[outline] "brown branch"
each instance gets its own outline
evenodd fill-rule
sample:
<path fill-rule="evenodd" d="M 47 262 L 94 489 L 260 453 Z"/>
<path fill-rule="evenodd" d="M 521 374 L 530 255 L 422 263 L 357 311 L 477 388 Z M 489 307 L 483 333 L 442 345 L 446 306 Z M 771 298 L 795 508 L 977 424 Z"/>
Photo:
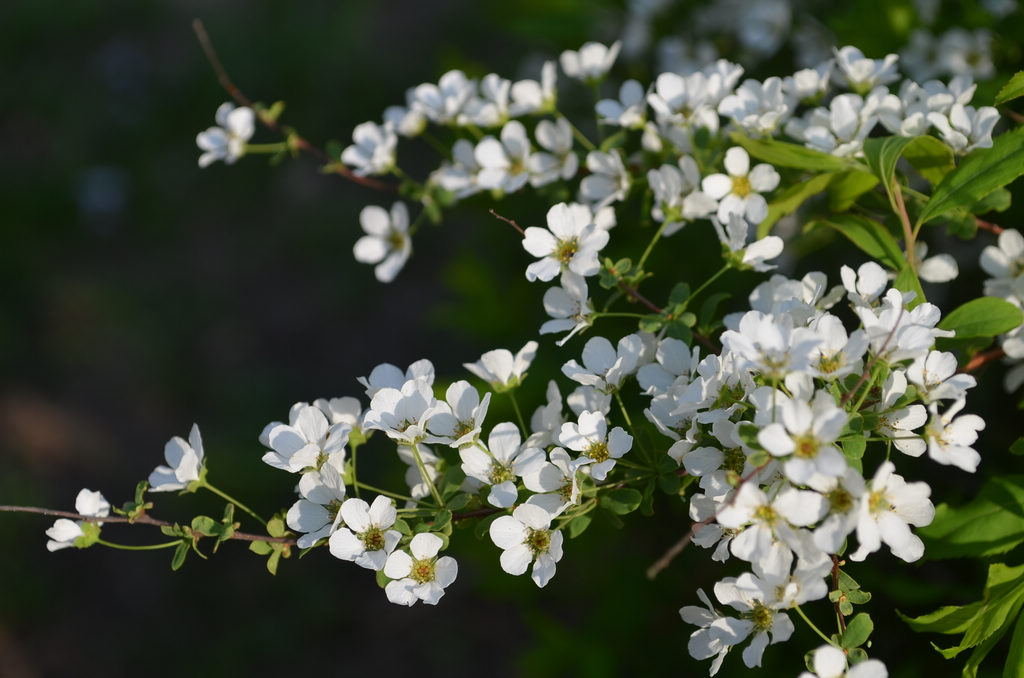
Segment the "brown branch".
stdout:
<path fill-rule="evenodd" d="M 452 515 L 452 522 L 477 517 L 482 517 L 492 515 L 496 513 L 504 511 L 504 509 L 492 508 L 483 508 Z"/>
<path fill-rule="evenodd" d="M 618 287 L 626 293 L 627 295 L 645 306 L 653 312 L 657 314 L 662 314 L 662 309 L 640 294 L 637 289 L 629 285 L 623 280 L 619 278 Z"/>
<path fill-rule="evenodd" d="M 975 221 L 979 229 L 986 230 L 998 235 L 1002 233 L 1005 229 L 1002 227 L 982 219 L 979 217 L 975 216 Z"/>
<path fill-rule="evenodd" d="M 503 216 L 499 214 L 493 209 L 489 209 L 489 213 L 496 218 L 507 223 L 517 230 L 524 238 L 525 236 L 525 232 L 523 228 L 518 225 L 516 221 Z"/>
<path fill-rule="evenodd" d="M 29 506 L 22 506 L 0 505 L 0 512 L 10 512 L 29 513 L 66 518 L 85 522 L 98 523 L 116 523 L 143 524 L 157 526 L 174 526 L 171 522 L 152 518 L 145 514 L 133 519 L 126 516 L 117 516 L 117 515 L 102 517 L 85 515 L 77 513 Z M 296 539 L 284 537 L 275 537 L 239 532 L 235 532 L 230 539 L 254 542 L 259 541 L 292 545 L 296 545 Z"/>
<path fill-rule="evenodd" d="M 649 580 L 653 580 L 661 571 L 668 567 L 671 563 L 686 547 L 693 539 L 698 531 L 715 520 L 721 512 L 733 504 L 741 487 L 771 462 L 769 461 L 752 470 L 747 476 L 742 477 L 730 496 L 712 515 L 698 522 L 691 524 L 689 531 L 663 554 L 660 558 L 647 569 L 646 576 Z"/>
<path fill-rule="evenodd" d="M 1003 109 L 1003 114 L 1010 118 L 1019 124 L 1024 123 L 1024 116 L 1008 108 Z"/>
<path fill-rule="evenodd" d="M 997 360 L 1005 356 L 1005 351 L 1001 348 L 997 348 L 974 355 L 968 363 L 962 368 L 957 371 L 960 373 L 967 373 L 975 370 L 992 361 Z"/>
<path fill-rule="evenodd" d="M 231 80 L 219 59 L 201 20 L 197 18 L 193 22 L 193 28 L 202 49 L 221 85 L 232 99 L 240 105 L 253 109 L 261 122 L 271 130 L 285 137 L 291 147 L 310 154 L 331 167 L 336 174 L 348 180 L 377 190 L 394 191 L 395 186 L 355 174 L 341 164 L 338 159 L 331 158 L 328 154 L 293 131 L 286 131 L 262 109 L 257 107 Z"/>

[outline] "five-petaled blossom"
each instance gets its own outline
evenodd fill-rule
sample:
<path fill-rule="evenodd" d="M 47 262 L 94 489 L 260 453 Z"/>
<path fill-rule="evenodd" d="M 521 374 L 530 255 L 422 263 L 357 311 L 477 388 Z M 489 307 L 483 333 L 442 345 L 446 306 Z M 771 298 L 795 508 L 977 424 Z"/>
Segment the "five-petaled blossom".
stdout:
<path fill-rule="evenodd" d="M 562 557 L 562 535 L 560 530 L 550 531 L 550 524 L 554 516 L 542 507 L 530 504 L 522 504 L 515 509 L 511 516 L 501 516 L 490 525 L 489 533 L 492 540 L 503 552 L 500 558 L 502 569 L 507 573 L 518 576 L 524 573 L 531 562 L 534 562 L 531 577 L 538 587 L 544 587 L 554 575 L 557 563 Z"/>
<path fill-rule="evenodd" d="M 198 161 L 200 167 L 204 168 L 218 160 L 222 160 L 227 164 L 232 164 L 240 157 L 245 154 L 246 144 L 255 132 L 255 115 L 253 109 L 246 107 L 236 107 L 231 103 L 224 103 L 216 110 L 215 119 L 218 124 L 198 134 L 196 138 L 197 145 L 203 152 Z"/>
<path fill-rule="evenodd" d="M 198 426 L 194 424 L 190 432 L 188 443 L 180 437 L 176 436 L 166 443 L 164 450 L 165 458 L 169 466 L 159 465 L 150 475 L 148 479 L 150 491 L 160 492 L 186 489 L 191 482 L 198 481 L 202 472 L 204 455 L 202 441 Z"/>
<path fill-rule="evenodd" d="M 450 556 L 436 557 L 443 544 L 442 538 L 430 533 L 420 533 L 413 537 L 409 545 L 409 552 L 402 550 L 392 552 L 388 557 L 383 569 L 385 575 L 393 580 L 386 585 L 385 592 L 390 602 L 410 606 L 422 599 L 426 604 L 435 605 L 444 594 L 444 589 L 455 581 L 458 569 L 456 560 Z"/>

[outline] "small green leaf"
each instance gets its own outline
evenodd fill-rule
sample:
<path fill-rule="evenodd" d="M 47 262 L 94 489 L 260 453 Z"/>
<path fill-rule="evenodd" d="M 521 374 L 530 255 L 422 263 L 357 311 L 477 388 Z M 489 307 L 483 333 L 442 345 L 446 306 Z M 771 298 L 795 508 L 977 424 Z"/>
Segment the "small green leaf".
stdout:
<path fill-rule="evenodd" d="M 913 141 L 913 137 L 889 136 L 888 137 L 870 138 L 864 141 L 863 148 L 866 161 L 873 172 L 880 180 L 888 196 L 894 211 L 897 209 L 892 186 L 897 162 L 901 156 L 904 149 Z"/>
<path fill-rule="evenodd" d="M 879 182 L 878 178 L 872 173 L 854 169 L 837 174 L 828 186 L 828 207 L 833 212 L 844 212 L 849 209 L 856 200 L 876 186 Z"/>
<path fill-rule="evenodd" d="M 254 541 L 250 543 L 249 550 L 259 555 L 268 555 L 273 550 L 270 543 L 263 541 Z"/>
<path fill-rule="evenodd" d="M 584 532 L 592 521 L 592 517 L 591 514 L 584 514 L 575 517 L 568 522 L 567 529 L 569 538 L 575 538 Z"/>
<path fill-rule="evenodd" d="M 664 323 L 664 318 L 660 315 L 648 314 L 639 320 L 639 329 L 644 332 L 652 333 L 656 333 L 660 330 Z"/>
<path fill-rule="evenodd" d="M 971 214 L 984 214 L 988 212 L 1002 212 L 1007 210 L 1012 204 L 1012 194 L 1008 189 L 1000 188 L 990 194 L 970 207 Z"/>
<path fill-rule="evenodd" d="M 176 571 L 181 568 L 186 558 L 191 547 L 191 540 L 182 540 L 176 548 L 172 558 L 171 565 L 172 571 Z"/>
<path fill-rule="evenodd" d="M 192 530 L 206 536 L 213 536 L 219 533 L 219 525 L 212 518 L 202 515 L 194 517 L 191 523 Z"/>
<path fill-rule="evenodd" d="M 643 498 L 642 494 L 638 491 L 632 488 L 618 488 L 601 494 L 598 505 L 618 515 L 624 515 L 630 513 L 638 508 Z"/>
<path fill-rule="evenodd" d="M 883 224 L 869 218 L 852 214 L 839 214 L 819 222 L 838 231 L 873 259 L 877 260 L 893 270 L 900 270 L 906 263 L 900 246 L 895 238 Z"/>
<path fill-rule="evenodd" d="M 955 168 L 953 149 L 936 137 L 926 135 L 917 137 L 903 150 L 903 157 L 914 168 L 933 186 L 939 184 L 946 175 Z"/>
<path fill-rule="evenodd" d="M 938 325 L 940 329 L 956 331 L 956 339 L 980 337 L 992 337 L 1010 331 L 1024 322 L 1024 314 L 1016 307 L 1002 298 L 994 297 L 982 297 L 968 302 L 955 309 L 944 317 Z"/>
<path fill-rule="evenodd" d="M 376 581 L 378 585 L 383 590 L 387 585 L 392 580 L 384 574 L 383 569 L 376 571 Z"/>
<path fill-rule="evenodd" d="M 753 139 L 739 132 L 734 132 L 731 136 L 732 141 L 742 146 L 753 157 L 778 167 L 788 167 L 802 169 L 824 171 L 833 171 L 843 169 L 849 164 L 847 160 L 811 149 L 804 146 L 768 138 L 762 139 Z"/>
<path fill-rule="evenodd" d="M 936 188 L 931 198 L 924 207 L 917 221 L 922 224 L 960 207 L 969 207 L 997 189 L 1007 185 L 1024 173 L 1024 128 L 1018 128 L 994 138 L 992 148 L 975 150 L 965 157 L 958 167 L 947 175 Z"/>
<path fill-rule="evenodd" d="M 444 532 L 446 528 L 450 531 L 452 516 L 451 510 L 442 509 L 435 516 L 432 527 L 432 531 L 439 532 Z"/>
<path fill-rule="evenodd" d="M 287 531 L 285 523 L 279 516 L 274 516 L 267 524 L 268 534 L 273 537 L 281 537 L 285 535 Z"/>
<path fill-rule="evenodd" d="M 858 460 L 862 459 L 866 448 L 866 439 L 862 436 L 853 436 L 842 441 L 842 446 L 844 454 L 849 460 Z"/>
<path fill-rule="evenodd" d="M 916 295 L 912 301 L 907 304 L 908 308 L 912 309 L 921 303 L 925 302 L 926 298 L 920 283 L 919 278 L 912 268 L 904 262 L 899 269 L 899 273 L 893 283 L 893 287 L 903 292 L 914 292 Z"/>
<path fill-rule="evenodd" d="M 776 222 L 781 218 L 796 211 L 806 200 L 824 191 L 836 176 L 835 172 L 820 173 L 806 180 L 792 185 L 775 197 L 772 202 L 768 204 L 768 212 L 766 218 L 757 226 L 757 239 L 767 236 Z"/>
<path fill-rule="evenodd" d="M 993 105 L 997 106 L 1017 98 L 1024 95 L 1024 71 L 1019 71 L 1002 87 L 996 96 Z"/>
<path fill-rule="evenodd" d="M 690 298 L 690 288 L 688 284 L 684 282 L 680 282 L 673 287 L 669 295 L 669 304 L 673 306 L 683 304 Z"/>
<path fill-rule="evenodd" d="M 873 623 L 870 617 L 867 613 L 859 613 L 850 620 L 845 631 L 842 635 L 840 643 L 844 649 L 851 649 L 863 645 L 869 638 L 873 630 Z"/>
<path fill-rule="evenodd" d="M 1024 455 L 1024 437 L 1017 439 L 1009 448 L 1010 453 L 1019 456 Z"/>

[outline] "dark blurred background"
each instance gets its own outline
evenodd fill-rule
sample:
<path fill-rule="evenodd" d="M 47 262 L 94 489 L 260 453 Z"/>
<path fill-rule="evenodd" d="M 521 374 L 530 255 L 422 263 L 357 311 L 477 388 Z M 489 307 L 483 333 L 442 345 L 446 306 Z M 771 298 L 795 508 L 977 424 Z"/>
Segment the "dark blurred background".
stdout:
<path fill-rule="evenodd" d="M 326 2 L 50 2 L 7 0 L 0 9 L 0 172 L 0 503 L 71 509 L 79 488 L 99 489 L 118 506 L 162 459 L 164 442 L 200 424 L 213 483 L 267 515 L 293 502 L 293 480 L 261 463 L 258 434 L 267 422 L 285 419 L 292 402 L 363 393 L 355 379 L 385 360 L 403 367 L 422 356 L 433 359 L 442 382 L 467 377 L 460 365 L 495 347 L 518 350 L 544 321 L 540 289 L 521 276 L 527 260 L 512 230 L 488 216 L 489 199 L 476 198 L 415 238 L 415 254 L 394 283 L 382 286 L 351 254 L 362 206 L 396 199 L 322 174 L 308 157 L 270 167 L 260 155 L 199 170 L 194 139 L 226 99 L 192 34 L 191 21 L 201 17 L 231 78 L 254 101 L 287 103 L 282 121 L 318 145 L 332 138 L 347 146 L 353 126 L 403 102 L 404 90 L 457 66 L 476 76 L 536 77 L 540 61 L 594 38 L 610 42 L 620 36 L 627 11 L 622 3 L 561 0 L 350 3 Z M 686 655 L 689 628 L 676 613 L 723 575 L 693 548 L 651 584 L 643 571 L 686 530 L 685 505 L 659 496 L 657 520 L 631 516 L 624 531 L 598 521 L 583 537 L 567 543 L 557 576 L 544 590 L 500 572 L 494 546 L 457 531 L 452 550 L 460 562 L 459 578 L 437 608 L 389 605 L 368 571 L 334 560 L 324 549 L 283 562 L 276 578 L 242 544 L 230 543 L 207 562 L 193 556 L 172 576 L 167 551 L 126 555 L 100 548 L 47 554 L 44 533 L 52 518 L 0 514 L 0 541 L 10 549 L 0 561 L 0 676 L 204 676 L 362 672 L 503 676 L 648 675 L 708 670 Z M 977 594 L 982 579 L 939 564 L 891 569 L 892 557 L 872 559 L 902 598 L 888 602 L 915 613 Z M 910 29 L 891 22 L 888 32 L 862 20 L 883 3 L 866 1 L 832 15 L 828 27 L 879 57 Z M 898 633 L 876 640 L 884 657 L 921 652 L 922 660 L 899 675 L 919 675 L 949 666 L 890 618 Z M 156 517 L 184 520 L 200 512 L 218 515 L 222 505 L 205 496 L 154 495 Z M 766 664 L 794 676 L 815 639 L 801 627 L 795 640 L 766 652 Z M 707 254 L 705 266 L 681 274 L 692 282 L 715 270 L 718 246 L 710 232 L 682 233 L 674 242 Z M 541 223 L 550 200 L 525 198 L 495 207 L 525 225 Z M 404 466 L 368 454 L 360 458 L 377 484 L 400 487 Z M 583 347 L 579 339 L 559 353 L 545 336 L 535 373 L 550 374 Z M 414 143 L 401 145 L 402 166 L 423 172 L 434 161 Z M 144 544 L 156 531 L 110 526 L 105 538 Z M 748 72 L 761 78 L 795 57 L 785 46 Z M 686 27 L 687 6 L 651 28 L 659 36 Z M 642 54 L 617 71 L 649 78 L 654 61 Z M 538 375 L 523 390 L 526 410 L 539 405 L 545 385 Z M 513 416 L 506 400 L 497 396 L 489 424 Z M 942 491 L 970 493 L 973 480 L 957 478 Z M 584 101 L 583 90 L 561 80 L 563 97 Z M 743 672 L 736 656 L 728 658 L 723 676 Z M 975 260 L 979 245 L 969 244 L 960 264 Z M 655 255 L 668 268 L 677 256 L 669 250 Z M 978 292 L 976 277 L 961 292 L 966 299 Z M 721 37 L 715 43 L 724 54 L 736 45 Z M 278 141 L 261 128 L 253 142 Z M 749 289 L 757 277 L 735 278 Z"/>

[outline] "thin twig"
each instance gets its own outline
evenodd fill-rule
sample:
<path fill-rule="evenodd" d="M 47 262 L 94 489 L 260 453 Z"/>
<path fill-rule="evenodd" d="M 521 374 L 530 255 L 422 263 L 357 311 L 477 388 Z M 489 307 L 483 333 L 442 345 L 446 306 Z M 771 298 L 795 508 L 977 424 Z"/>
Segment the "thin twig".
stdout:
<path fill-rule="evenodd" d="M 840 405 L 844 406 L 853 396 L 870 375 L 871 371 L 876 363 L 884 352 L 899 326 L 904 310 L 902 307 L 895 321 L 885 340 L 870 362 L 866 366 L 860 378 L 851 390 L 844 394 L 840 401 Z"/>
<path fill-rule="evenodd" d="M 518 225 L 516 221 L 503 216 L 499 214 L 493 209 L 489 209 L 489 213 L 496 218 L 507 223 L 517 230 L 524 238 L 525 236 L 525 232 L 523 228 Z"/>
<path fill-rule="evenodd" d="M 668 567 L 671 563 L 685 548 L 692 540 L 700 529 L 714 521 L 722 511 L 733 504 L 741 487 L 769 464 L 771 462 L 767 462 L 754 469 L 740 480 L 730 496 L 711 516 L 691 525 L 688 532 L 647 569 L 646 575 L 649 580 L 653 580 L 661 571 Z"/>
<path fill-rule="evenodd" d="M 967 373 L 975 370 L 990 362 L 1000 359 L 1006 355 L 1004 349 L 1000 348 L 996 348 L 985 352 L 979 353 L 972 357 L 970 361 L 962 368 L 957 371 L 961 373 Z"/>
<path fill-rule="evenodd" d="M 193 29 L 205 55 L 225 91 L 240 105 L 253 109 L 263 124 L 273 131 L 285 137 L 294 148 L 309 153 L 330 166 L 335 173 L 346 179 L 377 190 L 395 191 L 395 186 L 356 175 L 322 150 L 294 132 L 283 130 L 280 125 L 263 110 L 255 107 L 253 103 L 231 80 L 219 59 L 201 20 L 197 18 L 193 22 Z"/>
<path fill-rule="evenodd" d="M 833 566 L 832 570 L 833 590 L 839 590 L 839 559 L 837 555 L 832 555 Z M 846 632 L 846 626 L 845 616 L 841 611 L 840 600 L 834 601 L 834 606 L 841 634 Z"/>
<path fill-rule="evenodd" d="M 907 262 L 915 276 L 917 272 L 917 266 L 914 237 L 914 233 L 905 204 L 899 182 L 893 177 L 892 184 L 892 194 L 897 206 L 897 212 L 903 228 L 905 243 L 905 250 Z"/>
<path fill-rule="evenodd" d="M 110 516 L 102 517 L 85 515 L 77 513 L 43 508 L 26 506 L 0 505 L 0 512 L 10 512 L 29 513 L 59 517 L 93 523 L 119 523 L 142 524 L 157 526 L 174 526 L 171 522 L 155 519 L 144 514 L 133 519 L 126 516 Z M 296 539 L 284 537 L 274 537 L 240 532 L 236 532 L 229 538 L 252 542 L 259 541 L 292 545 L 296 545 Z"/>
<path fill-rule="evenodd" d="M 978 228 L 989 231 L 997 235 L 1001 234 L 1006 229 L 988 221 L 984 220 L 979 217 L 975 216 L 975 220 Z"/>

